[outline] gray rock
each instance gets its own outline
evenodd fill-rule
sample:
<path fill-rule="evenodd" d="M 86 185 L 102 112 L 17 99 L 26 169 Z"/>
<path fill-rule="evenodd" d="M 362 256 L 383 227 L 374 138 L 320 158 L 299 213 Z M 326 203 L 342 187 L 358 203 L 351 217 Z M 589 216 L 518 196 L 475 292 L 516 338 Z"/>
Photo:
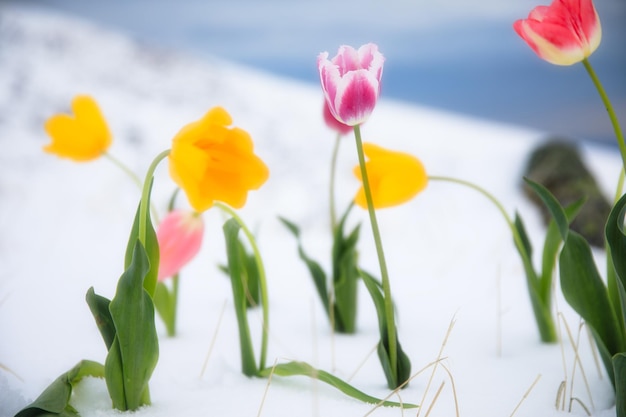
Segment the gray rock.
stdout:
<path fill-rule="evenodd" d="M 583 161 L 578 149 L 574 143 L 562 139 L 552 138 L 533 151 L 528 161 L 524 175 L 534 181 L 543 185 L 554 194 L 561 205 L 566 206 L 586 196 L 586 201 L 580 212 L 570 227 L 585 237 L 591 245 L 600 248 L 604 248 L 604 227 L 611 208 L 610 204 L 599 188 L 595 179 Z M 546 208 L 535 193 L 525 185 L 524 189 L 526 194 L 540 209 L 545 223 L 549 223 L 550 215 Z"/>

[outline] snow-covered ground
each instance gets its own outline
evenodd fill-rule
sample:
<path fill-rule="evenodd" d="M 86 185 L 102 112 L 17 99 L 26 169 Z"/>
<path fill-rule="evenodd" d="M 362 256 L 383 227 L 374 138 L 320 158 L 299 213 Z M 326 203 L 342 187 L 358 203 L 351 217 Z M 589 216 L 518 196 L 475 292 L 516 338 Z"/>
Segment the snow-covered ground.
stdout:
<path fill-rule="evenodd" d="M 256 232 L 267 270 L 270 301 L 270 362 L 298 359 L 334 373 L 369 394 L 384 398 L 388 392 L 378 360 L 371 352 L 378 340 L 376 315 L 363 287 L 359 307 L 359 332 L 353 336 L 332 336 L 307 271 L 297 256 L 294 239 L 276 218 L 283 215 L 301 226 L 306 250 L 328 268 L 330 249 L 328 209 L 328 173 L 334 135 L 321 120 L 321 90 L 213 59 L 208 61 L 133 42 L 120 35 L 65 17 L 0 7 L 0 147 L 0 290 L 0 416 L 10 416 L 38 396 L 47 385 L 82 359 L 104 360 L 106 351 L 83 297 L 89 287 L 111 298 L 122 269 L 124 249 L 139 195 L 136 186 L 106 159 L 80 165 L 45 154 L 40 148 L 48 141 L 41 125 L 51 114 L 67 110 L 72 96 L 82 92 L 96 97 L 116 138 L 110 152 L 142 176 L 155 154 L 167 148 L 177 130 L 219 104 L 254 138 L 256 151 L 271 169 L 270 181 L 251 195 L 241 215 Z M 580 335 L 580 356 L 588 391 L 580 368 L 574 369 L 574 355 L 564 322 L 578 339 L 579 321 L 556 291 L 556 307 L 562 315 L 563 344 L 543 345 L 538 340 L 521 264 L 505 222 L 492 204 L 475 192 L 445 183 L 431 182 L 425 191 L 407 205 L 378 212 L 398 313 L 400 339 L 416 372 L 436 359 L 449 332 L 442 354 L 446 368 L 426 369 L 401 393 L 402 401 L 422 404 L 421 415 L 442 416 L 467 416 L 561 416 L 555 405 L 561 381 L 566 381 L 565 404 L 575 417 L 585 415 L 581 401 L 597 416 L 615 415 L 610 384 L 595 365 L 585 329 Z M 178 336 L 169 340 L 159 322 L 160 359 L 151 382 L 153 405 L 137 411 L 137 416 L 355 416 L 367 414 L 373 407 L 353 400 L 319 382 L 297 378 L 250 379 L 239 372 L 238 338 L 229 282 L 216 266 L 225 260 L 220 211 L 206 212 L 206 239 L 200 255 L 182 272 Z M 535 246 L 540 244 L 544 233 L 537 211 L 520 192 L 521 174 L 529 152 L 545 136 L 541 133 L 387 101 L 383 98 L 363 130 L 364 140 L 418 155 L 430 174 L 458 177 L 482 185 L 500 199 L 511 214 L 517 209 L 525 220 Z M 89 379 L 79 385 L 73 403 L 84 417 L 120 415 L 111 409 L 104 381 Z M 584 146 L 584 155 L 609 197 L 621 165 L 615 150 Z M 341 210 L 359 187 L 351 172 L 357 161 L 352 139 L 346 138 L 340 150 L 337 191 Z M 366 212 L 354 211 L 350 223 L 362 222 L 361 265 L 369 271 L 378 270 Z M 174 187 L 164 166 L 157 173 L 153 200 L 162 211 Z M 416 412 L 382 407 L 371 414 L 381 416 L 412 415 Z M 327 45 L 332 54 L 339 45 Z"/>

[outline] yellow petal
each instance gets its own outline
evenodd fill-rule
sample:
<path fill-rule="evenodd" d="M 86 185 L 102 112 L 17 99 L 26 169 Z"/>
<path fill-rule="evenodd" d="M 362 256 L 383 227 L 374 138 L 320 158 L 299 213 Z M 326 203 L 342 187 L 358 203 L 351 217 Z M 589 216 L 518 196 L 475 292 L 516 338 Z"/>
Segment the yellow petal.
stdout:
<path fill-rule="evenodd" d="M 53 141 L 44 147 L 44 151 L 79 162 L 92 160 L 98 158 L 108 149 L 112 142 L 112 137 L 105 120 L 95 100 L 89 96 L 76 96 L 72 102 L 72 109 L 74 116 L 62 114 L 53 116 L 46 121 L 44 128 Z"/>
<path fill-rule="evenodd" d="M 211 207 L 214 201 L 221 201 L 235 208 L 242 208 L 246 201 L 248 192 L 259 188 L 269 178 L 269 170 L 262 160 L 254 154 L 253 143 L 248 133 L 241 129 L 230 127 L 231 117 L 223 108 L 213 108 L 199 120 L 184 127 L 174 138 L 170 155 L 170 174 L 173 180 L 185 191 L 192 206 L 196 211 L 201 212 Z"/>
<path fill-rule="evenodd" d="M 367 158 L 366 167 L 374 208 L 378 209 L 400 205 L 410 200 L 427 186 L 427 175 L 423 164 L 415 157 L 407 153 L 391 151 L 370 143 L 365 143 L 362 147 Z M 363 208 L 367 208 L 367 203 L 363 186 L 356 192 L 355 203 Z M 354 167 L 354 173 L 358 179 L 362 181 L 360 166 Z"/>

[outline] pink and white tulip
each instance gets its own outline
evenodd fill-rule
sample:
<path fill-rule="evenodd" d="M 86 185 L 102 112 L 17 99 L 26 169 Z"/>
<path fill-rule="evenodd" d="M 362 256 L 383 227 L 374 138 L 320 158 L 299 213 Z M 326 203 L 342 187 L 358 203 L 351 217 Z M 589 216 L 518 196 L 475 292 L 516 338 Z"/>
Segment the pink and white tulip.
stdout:
<path fill-rule="evenodd" d="M 195 257 L 201 248 L 204 232 L 204 223 L 201 215 L 193 212 L 182 210 L 174 210 L 169 213 L 160 224 L 156 233 L 159 246 L 160 256 L 158 279 L 160 281 L 175 275 L 190 261 Z"/>
<path fill-rule="evenodd" d="M 596 50 L 600 43 L 602 34 L 600 21 L 592 0 L 554 0 L 550 6 L 539 6 L 532 10 L 527 19 L 521 19 L 514 22 L 514 29 L 528 44 L 537 54 L 541 58 L 555 65 L 570 65 L 580 62 L 588 57 Z"/>
<path fill-rule="evenodd" d="M 357 50 L 350 46 L 341 46 L 336 56 L 329 61 L 327 52 L 321 53 L 317 60 L 321 84 L 330 112 L 339 122 L 351 126 L 359 125 L 366 121 L 374 109 L 380 93 L 380 83 L 383 71 L 384 57 L 378 50 L 377 45 L 371 43 L 362 46 Z"/>

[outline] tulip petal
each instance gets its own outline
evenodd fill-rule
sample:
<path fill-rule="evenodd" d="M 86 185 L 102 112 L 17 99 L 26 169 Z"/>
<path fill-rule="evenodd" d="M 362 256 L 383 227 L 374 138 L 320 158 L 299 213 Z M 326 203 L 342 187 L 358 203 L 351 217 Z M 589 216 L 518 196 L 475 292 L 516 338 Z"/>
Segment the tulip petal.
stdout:
<path fill-rule="evenodd" d="M 241 129 L 229 127 L 232 121 L 230 116 L 223 108 L 216 108 L 209 111 L 203 118 L 184 127 L 174 138 L 169 158 L 170 162 L 170 176 L 185 192 L 193 208 L 199 212 L 205 211 L 212 206 L 214 201 L 221 201 L 235 208 L 242 208 L 246 201 L 248 191 L 258 189 L 269 178 L 269 170 L 262 160 L 253 153 L 253 143 L 248 133 Z"/>
<path fill-rule="evenodd" d="M 174 210 L 167 215 L 159 225 L 157 232 L 157 238 L 159 245 L 160 257 L 158 279 L 161 280 L 175 275 L 190 261 L 195 257 L 201 248 L 204 232 L 204 223 L 202 217 L 196 213 L 179 210 Z"/>
<path fill-rule="evenodd" d="M 332 60 L 328 60 L 328 52 L 321 53 L 318 57 L 318 66 L 321 84 L 327 104 L 331 113 L 339 122 L 351 126 L 359 125 L 365 122 L 375 107 L 379 94 L 384 58 L 375 44 L 368 44 L 360 47 L 358 51 L 351 47 L 344 45 L 339 48 L 338 53 Z"/>
<path fill-rule="evenodd" d="M 363 123 L 369 116 L 375 107 L 378 97 L 378 80 L 370 73 L 364 70 L 358 70 L 346 74 L 338 86 L 338 91 L 335 100 L 335 110 L 337 114 L 337 118 L 345 124 L 352 126 Z"/>
<path fill-rule="evenodd" d="M 550 6 L 539 6 L 532 10 L 527 19 L 517 20 L 513 25 L 514 29 L 542 59 L 556 65 L 571 65 L 589 57 L 599 46 L 601 39 L 601 27 L 598 15 L 591 0 L 554 0 Z"/>
<path fill-rule="evenodd" d="M 90 161 L 99 157 L 109 148 L 112 142 L 112 137 L 105 120 L 95 100 L 88 96 L 76 96 L 72 102 L 72 109 L 74 116 L 61 114 L 50 117 L 43 126 L 53 142 L 43 147 L 44 151 L 64 158 L 68 158 L 78 162 Z"/>
<path fill-rule="evenodd" d="M 409 201 L 427 186 L 427 176 L 424 166 L 418 159 L 411 155 L 403 152 L 391 151 L 370 143 L 363 143 L 363 150 L 368 159 L 366 163 L 366 168 L 374 206 L 377 209 L 396 206 Z M 355 197 L 355 203 L 363 208 L 367 208 L 364 188 L 360 187 Z M 362 181 L 360 166 L 355 166 L 354 173 L 358 179 Z"/>

